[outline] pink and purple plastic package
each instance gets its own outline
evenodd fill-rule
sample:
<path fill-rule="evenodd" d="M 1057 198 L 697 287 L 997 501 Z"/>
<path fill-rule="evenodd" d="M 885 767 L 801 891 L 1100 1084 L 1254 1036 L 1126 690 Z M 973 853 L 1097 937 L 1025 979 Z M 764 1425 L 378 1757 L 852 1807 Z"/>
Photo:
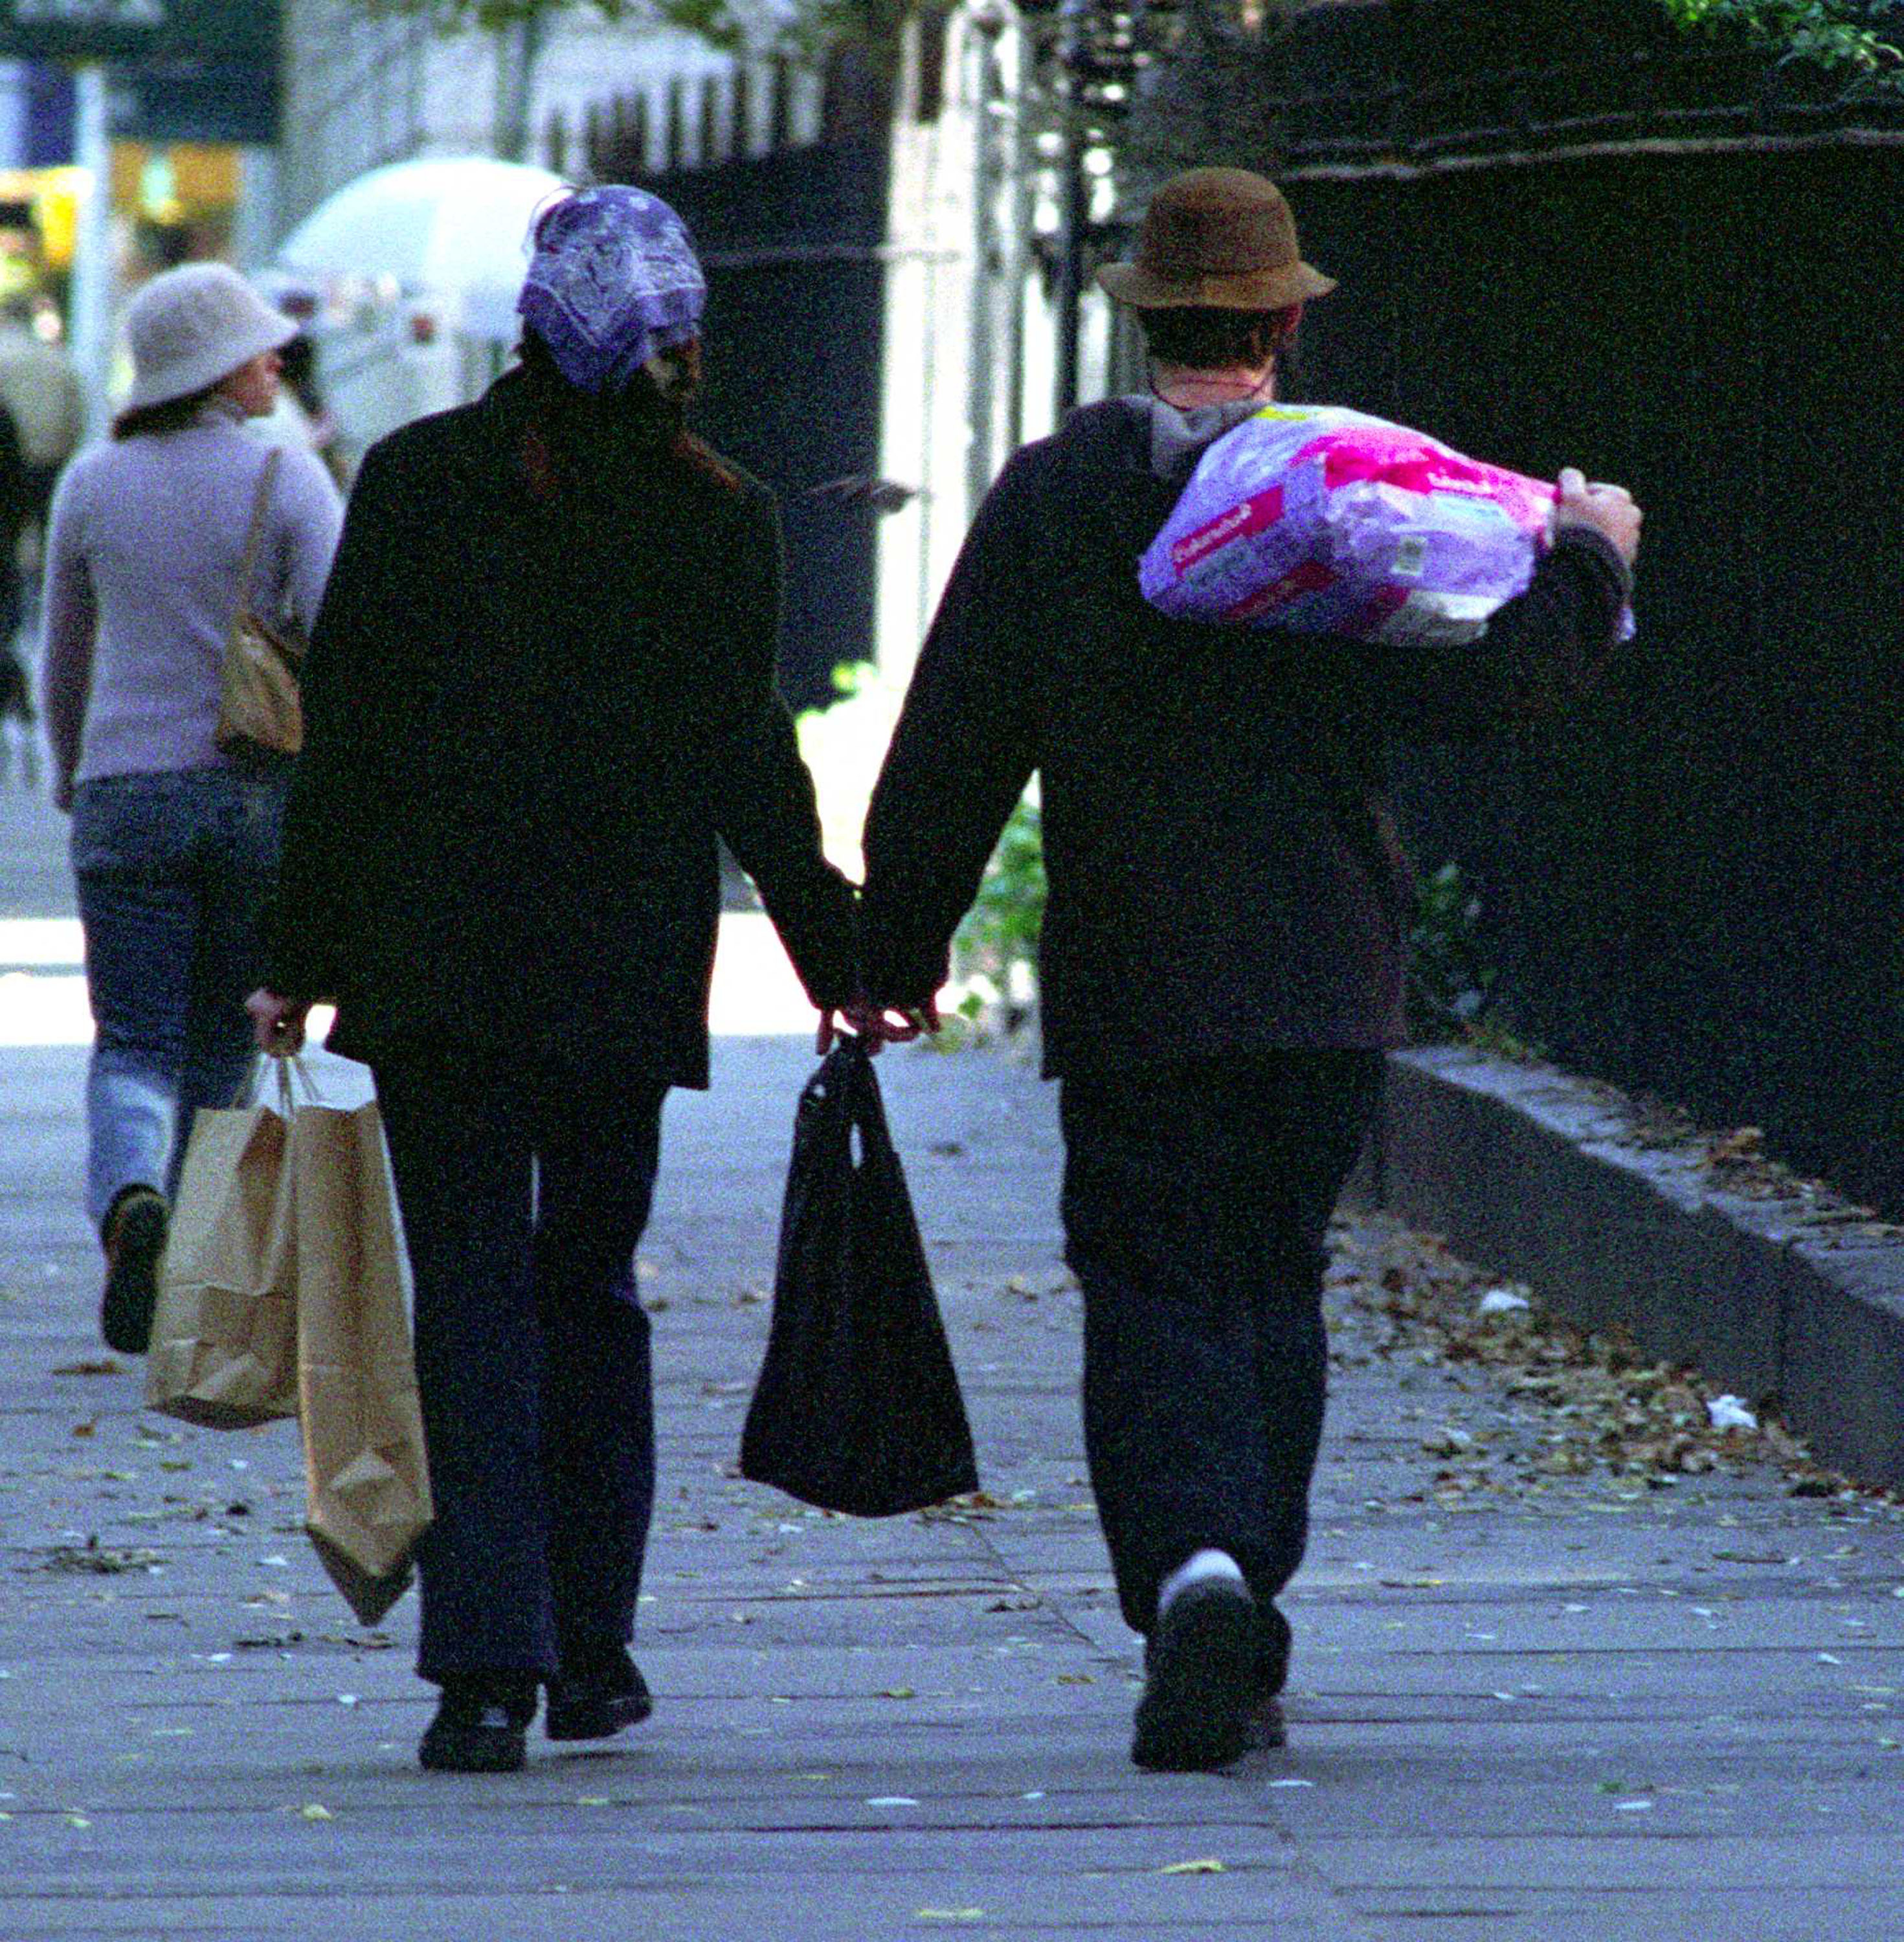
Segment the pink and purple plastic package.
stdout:
<path fill-rule="evenodd" d="M 1271 403 L 1231 429 L 1205 451 L 1176 509 L 1140 562 L 1140 587 L 1151 604 L 1177 617 L 1221 620 L 1400 643 L 1461 644 L 1479 638 L 1494 610 L 1526 587 L 1548 539 L 1555 486 L 1467 458 L 1425 434 L 1344 408 Z"/>

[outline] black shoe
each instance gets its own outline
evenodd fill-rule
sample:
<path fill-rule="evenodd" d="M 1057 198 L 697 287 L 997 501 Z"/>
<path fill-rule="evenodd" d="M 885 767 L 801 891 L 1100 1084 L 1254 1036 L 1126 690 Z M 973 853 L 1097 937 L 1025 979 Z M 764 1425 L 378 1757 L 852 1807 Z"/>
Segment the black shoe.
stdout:
<path fill-rule="evenodd" d="M 1286 1683 L 1292 1643 L 1292 1629 L 1286 1616 L 1271 1601 L 1259 1605 L 1262 1619 L 1259 1624 L 1253 1674 L 1254 1692 L 1249 1723 L 1250 1746 L 1265 1749 L 1280 1747 L 1286 1743 L 1286 1722 L 1280 1696 Z"/>
<path fill-rule="evenodd" d="M 1287 1741 L 1286 1722 L 1280 1695 L 1286 1678 L 1289 1655 L 1287 1621 L 1271 1607 L 1271 1614 L 1283 1634 L 1280 1646 L 1275 1637 L 1259 1639 L 1252 1680 L 1252 1690 L 1247 1723 L 1247 1745 L 1252 1749 L 1271 1750 L 1283 1747 Z M 1148 1640 L 1144 1656 L 1147 1675 L 1154 1660 Z"/>
<path fill-rule="evenodd" d="M 1259 1694 L 1253 1702 L 1247 1720 L 1247 1745 L 1252 1748 L 1268 1750 L 1283 1747 L 1286 1743 L 1286 1725 L 1280 1698 L 1274 1695 Z"/>
<path fill-rule="evenodd" d="M 533 1679 L 477 1675 L 452 1676 L 445 1680 L 437 1713 L 421 1740 L 419 1756 L 422 1766 L 434 1771 L 464 1772 L 507 1772 L 520 1770 L 526 1763 L 526 1730 L 535 1708 L 536 1686 Z"/>
<path fill-rule="evenodd" d="M 108 1267 L 100 1314 L 101 1332 L 108 1345 L 116 1352 L 143 1355 L 149 1349 L 154 1317 L 159 1268 L 166 1243 L 168 1215 L 164 1198 L 149 1187 L 133 1187 L 119 1194 L 102 1229 Z"/>
<path fill-rule="evenodd" d="M 1241 1583 L 1228 1577 L 1202 1579 L 1185 1587 L 1164 1607 L 1150 1642 L 1147 1685 L 1136 1709 L 1132 1759 L 1146 1769 L 1176 1771 L 1205 1770 L 1226 1766 L 1249 1745 L 1252 1717 L 1260 1696 L 1258 1668 L 1261 1628 L 1257 1604 Z"/>
<path fill-rule="evenodd" d="M 647 1719 L 652 1711 L 652 1696 L 640 1671 L 624 1647 L 616 1646 L 584 1654 L 572 1655 L 548 1685 L 544 1723 L 547 1735 L 550 1741 L 568 1741 L 606 1738 Z"/>
<path fill-rule="evenodd" d="M 1259 1604 L 1259 1618 L 1255 1680 L 1260 1694 L 1270 1698 L 1280 1693 L 1286 1685 L 1292 1643 L 1292 1628 L 1286 1617 L 1273 1602 Z"/>

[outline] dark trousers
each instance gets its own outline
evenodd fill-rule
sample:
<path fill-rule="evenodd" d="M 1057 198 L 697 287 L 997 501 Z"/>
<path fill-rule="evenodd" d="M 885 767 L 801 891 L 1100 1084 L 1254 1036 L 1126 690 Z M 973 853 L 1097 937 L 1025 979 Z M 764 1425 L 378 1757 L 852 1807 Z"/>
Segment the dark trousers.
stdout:
<path fill-rule="evenodd" d="M 379 1064 L 376 1074 L 414 1280 L 417 1372 L 436 1516 L 419 1556 L 422 1614 L 419 1673 L 428 1680 L 480 1670 L 548 1674 L 578 1647 L 621 1644 L 631 1638 L 655 1481 L 648 1319 L 637 1297 L 633 1256 L 652 1202 L 665 1085 L 628 1075 L 498 1067 L 474 1071 L 434 1060 Z"/>
<path fill-rule="evenodd" d="M 1219 1548 L 1236 1558 L 1259 1602 L 1273 1598 L 1296 1570 L 1307 1544 L 1308 1499 L 1323 1419 L 1328 1355 L 1320 1302 L 1327 1225 L 1381 1096 L 1382 1055 L 1348 1050 L 1278 1052 L 1063 1083 L 1060 1113 L 1067 1153 L 1062 1199 L 1069 1260 L 1084 1291 L 1084 1423 L 1092 1480 L 1127 1622 L 1148 1634 L 1161 1579 L 1199 1548 Z"/>

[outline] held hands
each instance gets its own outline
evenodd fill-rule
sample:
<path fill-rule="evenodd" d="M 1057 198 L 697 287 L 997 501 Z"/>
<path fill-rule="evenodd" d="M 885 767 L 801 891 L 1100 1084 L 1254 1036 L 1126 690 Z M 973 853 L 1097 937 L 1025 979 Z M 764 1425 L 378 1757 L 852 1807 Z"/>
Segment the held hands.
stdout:
<path fill-rule="evenodd" d="M 815 1047 L 822 1055 L 829 1050 L 842 1025 L 849 1034 L 863 1040 L 869 1056 L 877 1056 L 886 1043 L 909 1043 L 924 1033 L 937 1034 L 942 1025 L 935 1001 L 929 999 L 923 1006 L 907 1009 L 876 1006 L 865 994 L 859 994 L 836 1012 L 829 1009 L 822 1013 Z"/>
<path fill-rule="evenodd" d="M 255 1041 L 260 1052 L 279 1058 L 293 1056 L 302 1050 L 305 1040 L 305 1022 L 310 1005 L 286 997 L 262 987 L 247 999 L 246 1009 L 253 1022 Z"/>
<path fill-rule="evenodd" d="M 1568 526 L 1584 526 L 1598 532 L 1616 548 L 1630 568 L 1636 562 L 1643 513 L 1626 489 L 1615 485 L 1587 482 L 1579 470 L 1570 467 L 1562 470 L 1558 481 L 1559 496 L 1553 515 L 1553 529 L 1556 533 Z"/>

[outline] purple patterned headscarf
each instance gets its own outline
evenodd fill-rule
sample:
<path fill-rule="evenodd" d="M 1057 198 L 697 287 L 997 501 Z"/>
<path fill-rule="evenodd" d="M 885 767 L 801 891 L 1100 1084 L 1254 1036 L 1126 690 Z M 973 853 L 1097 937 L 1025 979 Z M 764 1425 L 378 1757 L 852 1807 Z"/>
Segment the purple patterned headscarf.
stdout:
<path fill-rule="evenodd" d="M 572 384 L 590 394 L 622 390 L 655 354 L 673 348 L 697 336 L 707 298 L 706 282 L 686 227 L 677 214 L 658 198 L 633 187 L 609 185 L 584 189 L 550 207 L 535 225 L 534 253 L 517 309 L 548 347 L 558 367 Z"/>

